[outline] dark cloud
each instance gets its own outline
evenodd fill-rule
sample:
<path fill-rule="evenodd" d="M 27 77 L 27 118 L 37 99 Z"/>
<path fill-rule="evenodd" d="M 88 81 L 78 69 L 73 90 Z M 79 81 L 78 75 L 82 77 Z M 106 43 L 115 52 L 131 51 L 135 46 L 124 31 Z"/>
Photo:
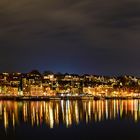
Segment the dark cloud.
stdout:
<path fill-rule="evenodd" d="M 79 72 L 103 74 L 123 74 L 125 73 L 139 75 L 140 66 L 138 62 L 140 57 L 138 52 L 140 51 L 140 1 L 138 0 L 119 0 L 115 1 L 109 0 L 60 0 L 19 0 L 0 0 L 0 48 L 1 46 L 0 57 L 1 71 L 5 70 L 16 71 L 27 71 L 30 69 L 37 68 L 42 70 L 47 69 L 51 69 L 55 71 Z"/>

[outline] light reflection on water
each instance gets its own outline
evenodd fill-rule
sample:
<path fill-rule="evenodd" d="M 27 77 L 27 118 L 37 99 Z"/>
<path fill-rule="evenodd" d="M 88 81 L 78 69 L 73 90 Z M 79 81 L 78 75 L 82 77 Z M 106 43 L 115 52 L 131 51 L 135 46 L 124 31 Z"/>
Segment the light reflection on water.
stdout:
<path fill-rule="evenodd" d="M 65 125 L 66 127 L 70 127 L 72 124 L 77 125 L 81 122 L 89 123 L 93 122 L 95 123 L 107 120 L 124 119 L 131 119 L 135 122 L 137 122 L 140 118 L 140 100 L 100 100 L 96 101 L 92 100 L 82 100 L 84 101 L 75 100 L 72 101 L 68 100 L 52 101 L 54 100 L 50 101 L 24 101 L 20 102 L 14 101 L 0 101 L 0 126 L 4 126 L 5 130 L 10 127 L 14 128 L 22 123 L 28 124 L 32 126 L 32 127 L 37 126 L 41 126 L 44 124 L 51 128 L 55 126 L 57 127 L 61 124 Z"/>

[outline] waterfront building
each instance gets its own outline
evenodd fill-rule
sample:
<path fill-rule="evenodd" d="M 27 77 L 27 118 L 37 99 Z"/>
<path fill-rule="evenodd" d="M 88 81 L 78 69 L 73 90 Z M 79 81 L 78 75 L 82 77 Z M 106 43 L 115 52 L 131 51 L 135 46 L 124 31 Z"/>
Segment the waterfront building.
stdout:
<path fill-rule="evenodd" d="M 29 90 L 30 89 L 29 93 L 30 91 L 30 96 L 43 96 L 44 94 L 43 95 L 44 91 L 43 86 L 35 85 L 30 85 L 30 86 Z"/>

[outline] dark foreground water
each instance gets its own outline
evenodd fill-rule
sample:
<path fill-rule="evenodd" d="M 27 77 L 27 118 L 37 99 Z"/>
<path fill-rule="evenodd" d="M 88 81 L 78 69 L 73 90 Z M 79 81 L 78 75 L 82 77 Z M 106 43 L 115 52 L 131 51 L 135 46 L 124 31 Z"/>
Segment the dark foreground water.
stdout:
<path fill-rule="evenodd" d="M 0 140 L 13 140 L 17 139 L 22 140 L 51 140 L 55 139 L 66 140 L 99 140 L 103 139 L 108 140 L 140 140 L 140 100 L 100 100 L 96 101 L 90 100 L 77 101 L 77 100 L 72 101 L 66 100 L 62 100 L 58 101 L 24 101 L 20 102 L 12 101 L 0 101 Z"/>

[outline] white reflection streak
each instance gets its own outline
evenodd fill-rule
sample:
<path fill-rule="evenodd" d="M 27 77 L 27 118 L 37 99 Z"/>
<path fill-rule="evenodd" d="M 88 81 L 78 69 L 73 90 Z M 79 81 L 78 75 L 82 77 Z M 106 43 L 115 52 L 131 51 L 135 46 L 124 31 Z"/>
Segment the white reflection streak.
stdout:
<path fill-rule="evenodd" d="M 67 100 L 66 103 L 66 124 L 67 128 L 69 124 L 69 108 L 70 104 L 69 106 L 69 100 Z"/>
<path fill-rule="evenodd" d="M 79 115 L 78 104 L 76 100 L 75 109 L 76 121 L 77 125 L 79 122 Z"/>
<path fill-rule="evenodd" d="M 49 109 L 50 121 L 50 128 L 53 128 L 54 124 L 53 111 L 52 107 L 50 106 L 49 105 Z"/>
<path fill-rule="evenodd" d="M 114 100 L 114 120 L 116 116 L 116 100 Z"/>
<path fill-rule="evenodd" d="M 106 120 L 108 120 L 108 101 L 106 99 L 105 104 L 106 116 Z"/>
<path fill-rule="evenodd" d="M 5 132 L 7 130 L 8 124 L 8 118 L 7 114 L 6 107 L 4 107 L 4 122 Z"/>

